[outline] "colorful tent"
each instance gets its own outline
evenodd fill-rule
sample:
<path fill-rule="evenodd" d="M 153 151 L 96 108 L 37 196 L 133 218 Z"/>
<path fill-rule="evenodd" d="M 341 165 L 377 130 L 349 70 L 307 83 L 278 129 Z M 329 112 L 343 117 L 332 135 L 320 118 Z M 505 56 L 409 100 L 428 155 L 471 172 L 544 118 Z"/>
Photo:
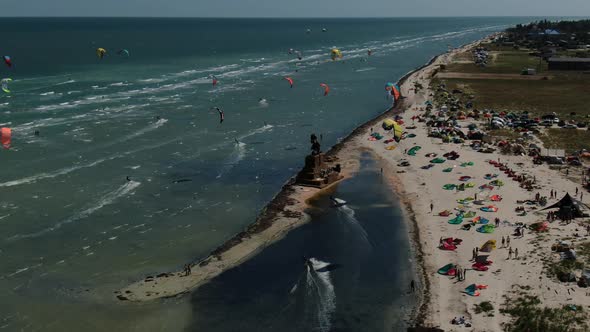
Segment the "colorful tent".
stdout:
<path fill-rule="evenodd" d="M 459 181 L 467 181 L 471 179 L 471 177 L 469 176 L 461 176 L 459 179 Z"/>
<path fill-rule="evenodd" d="M 498 208 L 497 207 L 493 205 L 491 205 L 484 207 L 480 208 L 481 211 L 488 212 L 497 212 L 498 210 Z"/>
<path fill-rule="evenodd" d="M 447 210 L 445 210 L 440 212 L 439 211 L 439 216 L 449 217 L 447 216 L 451 215 L 451 211 Z"/>
<path fill-rule="evenodd" d="M 504 183 L 500 180 L 497 179 L 492 181 L 491 180 L 490 185 L 497 186 L 499 187 L 504 185 Z"/>
<path fill-rule="evenodd" d="M 413 156 L 415 156 L 418 150 L 419 151 L 421 148 L 421 146 L 416 146 L 412 147 L 412 148 L 408 150 L 407 154 Z"/>
<path fill-rule="evenodd" d="M 443 275 L 451 276 L 455 276 L 456 274 L 455 264 L 449 263 L 438 270 L 437 273 Z"/>
<path fill-rule="evenodd" d="M 447 168 L 443 169 L 443 172 L 450 172 L 454 169 L 452 168 Z"/>
<path fill-rule="evenodd" d="M 449 250 L 451 251 L 457 249 L 457 245 L 459 245 L 462 241 L 461 239 L 445 238 L 447 239 L 443 239 L 442 243 L 439 247 L 440 249 L 445 250 Z"/>
<path fill-rule="evenodd" d="M 448 190 L 453 190 L 457 187 L 456 186 L 455 184 L 445 184 L 443 187 L 443 189 Z"/>
<path fill-rule="evenodd" d="M 461 224 L 463 221 L 463 216 L 461 215 L 458 216 L 448 221 L 449 224 Z"/>
<path fill-rule="evenodd" d="M 484 225 L 489 223 L 489 220 L 480 216 L 479 216 L 472 219 L 472 222 L 478 224 L 482 224 Z"/>
<path fill-rule="evenodd" d="M 477 262 L 472 265 L 472 268 L 477 271 L 486 271 L 490 268 L 489 267 L 481 263 Z"/>
<path fill-rule="evenodd" d="M 472 296 L 479 296 L 480 294 L 481 293 L 477 290 L 487 289 L 487 285 L 480 285 L 472 284 L 465 288 L 465 293 Z"/>
<path fill-rule="evenodd" d="M 494 249 L 496 248 L 496 240 L 488 240 L 481 246 L 480 251 L 483 252 L 490 252 Z"/>
<path fill-rule="evenodd" d="M 436 158 L 429 161 L 432 163 L 444 163 L 445 161 L 445 159 L 441 158 Z"/>
<path fill-rule="evenodd" d="M 472 166 L 475 164 L 472 162 L 465 162 L 460 165 L 462 167 Z"/>
<path fill-rule="evenodd" d="M 475 217 L 476 213 L 474 211 L 471 211 L 467 212 L 465 215 L 464 213 L 464 218 L 470 218 Z"/>
<path fill-rule="evenodd" d="M 493 201 L 501 201 L 502 199 L 503 198 L 499 195 L 493 195 L 490 199 Z"/>
<path fill-rule="evenodd" d="M 489 224 L 485 224 L 478 228 L 477 227 L 477 232 L 484 233 L 493 233 L 495 228 L 494 226 Z"/>

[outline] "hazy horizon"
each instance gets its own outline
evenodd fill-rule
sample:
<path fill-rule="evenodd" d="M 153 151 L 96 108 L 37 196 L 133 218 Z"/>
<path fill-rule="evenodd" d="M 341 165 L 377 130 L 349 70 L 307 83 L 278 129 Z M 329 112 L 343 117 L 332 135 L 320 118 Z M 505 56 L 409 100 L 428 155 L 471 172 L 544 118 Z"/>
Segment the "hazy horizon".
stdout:
<path fill-rule="evenodd" d="M 115 0 L 90 1 L 70 0 L 55 0 L 50 2 L 43 0 L 24 0 L 17 2 L 4 3 L 0 17 L 148 17 L 193 18 L 390 18 L 413 17 L 577 17 L 581 13 L 590 13 L 590 0 L 571 0 L 566 5 L 552 0 L 498 0 L 494 2 L 471 0 L 448 0 L 444 2 L 421 0 L 417 0 L 412 3 L 392 0 L 367 0 L 361 4 L 352 0 L 323 0 L 319 6 L 317 1 L 309 0 L 286 1 L 276 0 L 245 0 L 237 2 L 230 0 L 218 0 L 214 2 L 196 3 L 190 0 L 129 0 L 125 1 Z"/>

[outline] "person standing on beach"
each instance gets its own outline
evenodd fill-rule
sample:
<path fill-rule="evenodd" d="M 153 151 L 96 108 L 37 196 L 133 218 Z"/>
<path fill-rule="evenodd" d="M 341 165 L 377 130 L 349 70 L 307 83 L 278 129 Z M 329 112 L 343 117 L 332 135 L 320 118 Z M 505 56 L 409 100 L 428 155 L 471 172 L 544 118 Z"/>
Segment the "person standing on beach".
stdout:
<path fill-rule="evenodd" d="M 514 255 L 515 259 L 518 259 L 518 248 L 515 248 Z"/>
<path fill-rule="evenodd" d="M 504 236 L 502 236 L 501 243 L 501 247 L 502 249 L 505 245 L 505 240 Z"/>
<path fill-rule="evenodd" d="M 434 206 L 432 202 L 430 204 L 430 211 L 432 214 Z"/>
<path fill-rule="evenodd" d="M 553 199 L 553 191 L 551 188 L 550 194 L 550 198 Z"/>
<path fill-rule="evenodd" d="M 475 248 L 473 248 L 472 253 L 472 260 L 475 261 L 476 259 L 476 252 Z M 589 232 L 590 234 L 590 231 Z"/>
<path fill-rule="evenodd" d="M 509 234 L 506 238 L 506 246 L 510 246 L 510 239 Z"/>
<path fill-rule="evenodd" d="M 579 191 L 578 187 L 576 187 L 575 192 L 576 197 L 577 196 Z"/>
<path fill-rule="evenodd" d="M 415 286 L 415 282 L 412 278 L 410 285 L 410 289 L 411 293 L 414 293 L 416 288 Z"/>
<path fill-rule="evenodd" d="M 513 251 L 511 247 L 509 249 L 509 254 L 508 259 L 511 259 L 512 257 Z"/>

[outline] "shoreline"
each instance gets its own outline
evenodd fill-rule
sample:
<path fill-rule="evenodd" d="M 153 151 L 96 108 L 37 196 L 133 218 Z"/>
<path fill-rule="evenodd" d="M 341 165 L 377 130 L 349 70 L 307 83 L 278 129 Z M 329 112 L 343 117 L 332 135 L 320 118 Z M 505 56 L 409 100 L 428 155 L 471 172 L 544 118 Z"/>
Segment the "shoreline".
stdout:
<path fill-rule="evenodd" d="M 438 67 L 437 61 L 448 55 L 449 51 L 432 57 L 429 61 L 404 75 L 396 82 L 404 92 L 404 97 L 398 105 L 391 107 L 354 128 L 348 135 L 325 152 L 325 156 L 334 158 L 342 164 L 344 178 L 323 189 L 298 186 L 294 182 L 296 174 L 286 181 L 282 188 L 260 212 L 255 222 L 251 224 L 243 231 L 232 236 L 203 259 L 195 263 L 191 275 L 185 278 L 180 271 L 161 273 L 155 276 L 148 276 L 141 280 L 135 282 L 120 290 L 114 292 L 116 298 L 122 301 L 142 302 L 179 296 L 191 292 L 223 272 L 237 266 L 255 255 L 269 245 L 281 239 L 292 230 L 309 222 L 310 216 L 304 212 L 308 207 L 307 202 L 320 193 L 328 191 L 336 184 L 353 176 L 358 170 L 361 150 L 368 151 L 381 164 L 387 163 L 373 147 L 363 146 L 362 140 L 371 127 L 378 125 L 383 119 L 407 111 L 411 106 L 407 97 L 410 87 L 406 86 L 410 78 L 423 72 L 431 67 Z M 415 266 L 417 275 L 420 279 L 420 298 L 409 319 L 415 325 L 423 325 L 427 318 L 432 316 L 430 311 L 432 306 L 430 283 L 425 263 L 423 246 L 420 242 L 420 229 L 412 203 L 403 197 L 404 191 L 401 179 L 395 176 L 388 177 L 392 190 L 392 194 L 398 198 L 403 208 L 404 220 L 409 228 L 409 241 L 415 256 Z M 489 38 L 489 36 L 459 47 L 463 48 Z"/>
<path fill-rule="evenodd" d="M 307 202 L 319 194 L 329 190 L 340 182 L 349 178 L 358 171 L 359 163 L 359 156 L 341 161 L 343 178 L 322 189 L 300 186 L 295 183 L 296 173 L 284 183 L 281 189 L 260 212 L 255 222 L 247 226 L 245 230 L 232 236 L 203 259 L 193 264 L 193 273 L 187 278 L 183 276 L 181 271 L 163 272 L 153 276 L 148 276 L 114 292 L 115 297 L 121 301 L 140 302 L 179 296 L 194 290 L 221 273 L 238 265 L 252 257 L 269 245 L 279 240 L 285 236 L 292 230 L 307 223 L 311 217 L 304 211 L 309 207 Z M 402 112 L 405 104 L 403 98 L 398 105 L 389 108 L 353 129 L 348 135 L 331 147 L 324 153 L 326 157 L 335 158 L 337 162 L 342 159 L 340 155 L 344 149 L 346 154 L 352 154 L 358 147 L 350 149 L 351 142 L 384 118 Z M 396 82 L 401 87 L 411 75 L 431 65 L 440 55 L 433 57 L 425 64 L 409 72 Z M 232 253 L 230 261 L 224 259 L 223 254 L 232 250 L 241 252 L 236 259 Z M 266 231 L 270 236 L 262 240 L 253 241 L 252 238 Z M 256 242 L 254 248 L 243 244 L 247 242 Z M 242 250 L 235 250 L 240 245 L 247 247 Z M 195 274 L 200 269 L 209 269 Z M 277 227 L 278 222 L 286 225 Z M 211 268 L 214 263 L 218 265 Z M 328 165 L 335 163 L 331 161 Z"/>

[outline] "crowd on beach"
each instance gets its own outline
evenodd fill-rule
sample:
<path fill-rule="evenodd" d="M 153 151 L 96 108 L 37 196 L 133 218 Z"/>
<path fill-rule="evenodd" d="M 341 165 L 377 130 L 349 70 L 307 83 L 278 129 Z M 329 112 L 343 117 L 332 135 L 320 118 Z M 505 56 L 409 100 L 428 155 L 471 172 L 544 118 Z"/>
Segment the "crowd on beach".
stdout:
<path fill-rule="evenodd" d="M 540 150 L 537 144 L 524 148 L 524 139 L 517 142 L 485 139 L 486 129 L 493 118 L 508 115 L 490 111 L 476 111 L 473 103 L 466 104 L 453 97 L 453 91 L 446 91 L 444 86 L 432 87 L 420 94 L 409 88 L 415 80 L 427 86 L 431 72 L 418 73 L 403 85 L 406 109 L 404 113 L 396 115 L 395 120 L 403 123 L 403 117 L 408 117 L 413 122 L 406 126 L 399 142 L 387 139 L 394 132 L 370 129 L 371 139 L 365 144 L 394 166 L 396 177 L 403 185 L 406 196 L 415 197 L 407 202 L 417 214 L 417 228 L 428 244 L 433 235 L 438 237 L 438 252 L 422 245 L 426 255 L 426 282 L 435 284 L 430 304 L 437 308 L 432 318 L 432 325 L 450 329 L 452 325 L 473 326 L 479 331 L 485 326 L 492 330 L 500 330 L 500 324 L 507 323 L 507 318 L 499 315 L 494 318 L 477 316 L 468 305 L 475 304 L 476 298 L 485 297 L 498 307 L 507 305 L 503 296 L 510 296 L 512 286 L 518 284 L 529 285 L 538 278 L 535 274 L 545 274 L 543 265 L 535 262 L 552 256 L 554 252 L 561 253 L 560 259 L 572 259 L 571 246 L 561 246 L 555 251 L 549 244 L 561 243 L 569 236 L 583 241 L 578 229 L 582 224 L 590 235 L 590 224 L 584 224 L 587 214 L 569 212 L 570 206 L 558 205 L 568 192 L 575 193 L 572 201 L 576 209 L 584 209 L 584 180 L 574 184 L 561 173 L 539 165 L 534 158 L 538 158 Z M 565 299 L 557 289 L 571 287 L 553 278 L 542 278 L 544 287 L 556 290 L 553 298 L 539 290 L 548 305 L 559 305 L 560 301 L 572 302 L 581 299 L 580 295 Z M 586 273 L 577 271 L 574 279 L 581 288 L 588 284 Z M 487 60 L 485 51 L 477 50 L 473 53 L 482 61 Z M 468 243 L 472 251 L 468 257 L 460 247 Z M 504 253 L 494 261 L 489 259 L 496 249 Z M 470 320 L 462 316 L 449 319 L 459 312 L 468 314 Z M 496 290 L 491 295 L 484 292 L 488 287 Z M 546 236 L 550 239 L 538 244 L 539 239 Z M 439 217 L 449 217 L 440 224 Z M 437 214 L 435 207 L 445 208 Z M 459 178 L 459 184 L 453 183 L 453 178 Z M 466 295 L 466 298 L 457 297 L 457 293 Z M 566 295 L 576 294 L 567 289 Z M 457 301 L 450 305 L 444 301 Z M 422 212 L 421 206 L 430 213 Z M 542 193 L 552 187 L 546 195 Z M 483 178 L 486 182 L 478 184 Z M 432 277 L 434 271 L 438 277 Z"/>

